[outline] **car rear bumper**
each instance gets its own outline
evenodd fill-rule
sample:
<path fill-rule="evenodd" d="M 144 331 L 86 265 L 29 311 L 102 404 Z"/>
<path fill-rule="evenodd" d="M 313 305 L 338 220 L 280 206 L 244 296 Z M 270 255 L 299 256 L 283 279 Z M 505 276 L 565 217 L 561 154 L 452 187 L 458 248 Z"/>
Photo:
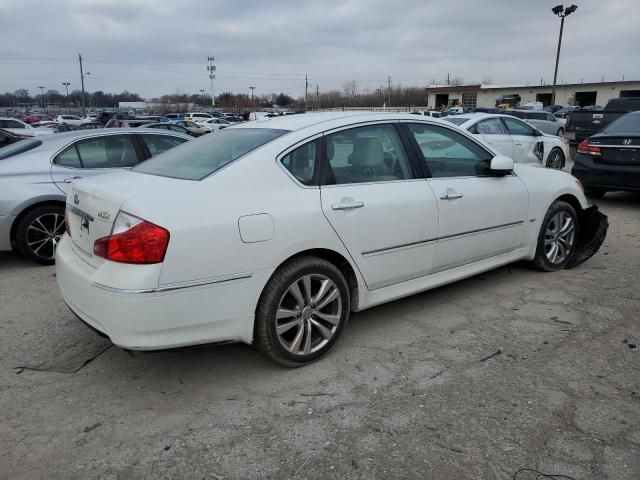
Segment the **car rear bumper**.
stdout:
<path fill-rule="evenodd" d="M 133 350 L 154 350 L 198 344 L 228 341 L 252 342 L 254 310 L 262 288 L 272 272 L 264 271 L 234 279 L 210 282 L 187 287 L 180 287 L 164 290 L 123 290 L 103 287 L 93 281 L 96 270 L 79 257 L 73 250 L 69 237 L 65 235 L 58 246 L 56 260 L 56 278 L 63 298 L 73 313 L 90 326 L 108 336 L 116 345 Z"/>
<path fill-rule="evenodd" d="M 628 165 L 601 163 L 595 162 L 593 158 L 587 155 L 577 154 L 571 173 L 582 182 L 585 188 L 600 188 L 608 190 L 617 190 L 640 191 L 640 165 Z"/>
<path fill-rule="evenodd" d="M 596 205 L 593 205 L 579 213 L 579 223 L 580 227 L 578 241 L 576 248 L 571 258 L 564 268 L 573 268 L 583 263 L 590 258 L 599 250 L 605 239 L 609 225 L 607 216 L 601 213 Z"/>

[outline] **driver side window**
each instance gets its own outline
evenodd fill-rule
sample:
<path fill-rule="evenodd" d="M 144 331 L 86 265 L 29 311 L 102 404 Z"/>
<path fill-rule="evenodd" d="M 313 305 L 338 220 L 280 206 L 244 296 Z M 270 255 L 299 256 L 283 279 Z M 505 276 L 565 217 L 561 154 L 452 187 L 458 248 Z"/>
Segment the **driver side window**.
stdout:
<path fill-rule="evenodd" d="M 525 123 L 517 119 L 513 118 L 504 117 L 503 120 L 505 124 L 511 135 L 516 135 L 535 136 L 535 132 L 534 129 Z"/>

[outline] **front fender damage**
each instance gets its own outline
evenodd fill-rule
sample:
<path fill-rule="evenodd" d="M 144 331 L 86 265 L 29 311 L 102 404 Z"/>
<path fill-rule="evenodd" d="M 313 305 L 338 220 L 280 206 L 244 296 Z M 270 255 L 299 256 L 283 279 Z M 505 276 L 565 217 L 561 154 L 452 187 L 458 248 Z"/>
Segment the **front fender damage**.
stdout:
<path fill-rule="evenodd" d="M 588 208 L 578 213 L 579 227 L 579 234 L 575 250 L 565 268 L 573 268 L 583 263 L 594 255 L 598 251 L 605 239 L 609 224 L 607 216 L 601 213 L 596 205 L 593 205 Z"/>

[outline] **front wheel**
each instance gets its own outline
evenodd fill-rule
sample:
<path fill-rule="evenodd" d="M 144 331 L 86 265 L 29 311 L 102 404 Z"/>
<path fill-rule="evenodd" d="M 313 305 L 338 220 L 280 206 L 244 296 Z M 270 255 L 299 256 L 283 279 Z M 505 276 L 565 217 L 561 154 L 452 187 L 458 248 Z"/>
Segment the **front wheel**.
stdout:
<path fill-rule="evenodd" d="M 575 209 L 569 204 L 563 201 L 556 201 L 550 207 L 543 220 L 537 243 L 536 255 L 532 263 L 534 267 L 540 270 L 549 272 L 561 270 L 568 262 L 572 256 L 577 242 L 579 228 L 578 219 Z"/>
<path fill-rule="evenodd" d="M 549 154 L 546 164 L 547 168 L 557 169 L 559 170 L 563 168 L 565 163 L 565 158 L 563 152 L 558 148 L 553 148 Z"/>
<path fill-rule="evenodd" d="M 25 215 L 20 221 L 17 226 L 16 233 L 16 244 L 18 249 L 24 256 L 44 265 L 50 265 L 54 263 L 55 259 L 55 252 L 60 239 L 65 232 L 65 223 L 64 219 L 65 211 L 64 207 L 59 205 L 44 205 L 34 209 Z"/>
<path fill-rule="evenodd" d="M 277 270 L 267 284 L 260 299 L 256 314 L 254 334 L 256 348 L 279 364 L 290 367 L 299 367 L 316 360 L 328 351 L 337 339 L 348 319 L 350 310 L 350 298 L 348 285 L 342 273 L 335 265 L 321 258 L 306 256 L 294 260 Z"/>

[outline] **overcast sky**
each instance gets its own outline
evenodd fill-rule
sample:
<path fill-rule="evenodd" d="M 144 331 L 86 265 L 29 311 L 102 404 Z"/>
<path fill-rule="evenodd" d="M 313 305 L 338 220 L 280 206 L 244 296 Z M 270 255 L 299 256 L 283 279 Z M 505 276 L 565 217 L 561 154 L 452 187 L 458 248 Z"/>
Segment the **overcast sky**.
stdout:
<path fill-rule="evenodd" d="M 444 83 L 448 73 L 469 83 L 490 79 L 493 84 L 518 84 L 551 82 L 560 20 L 549 11 L 559 0 L 193 0 L 164 1 L 155 0 L 0 0 L 0 92 L 24 88 L 35 94 L 39 85 L 64 91 L 63 81 L 72 82 L 71 88 L 80 88 L 77 53 L 82 53 L 89 76 L 85 86 L 89 90 L 119 91 L 127 89 L 148 97 L 179 91 L 193 93 L 210 88 L 205 58 L 215 55 L 217 69 L 214 87 L 216 94 L 224 91 L 249 92 L 249 85 L 256 86 L 255 94 L 283 91 L 295 96 L 304 95 L 304 75 L 309 74 L 310 89 L 340 89 L 344 82 L 355 79 L 363 89 L 385 84 L 390 75 L 394 84 L 425 86 L 433 80 Z M 640 0 L 578 0 L 580 8 L 566 20 L 558 81 L 572 82 L 626 79 L 640 79 Z"/>

